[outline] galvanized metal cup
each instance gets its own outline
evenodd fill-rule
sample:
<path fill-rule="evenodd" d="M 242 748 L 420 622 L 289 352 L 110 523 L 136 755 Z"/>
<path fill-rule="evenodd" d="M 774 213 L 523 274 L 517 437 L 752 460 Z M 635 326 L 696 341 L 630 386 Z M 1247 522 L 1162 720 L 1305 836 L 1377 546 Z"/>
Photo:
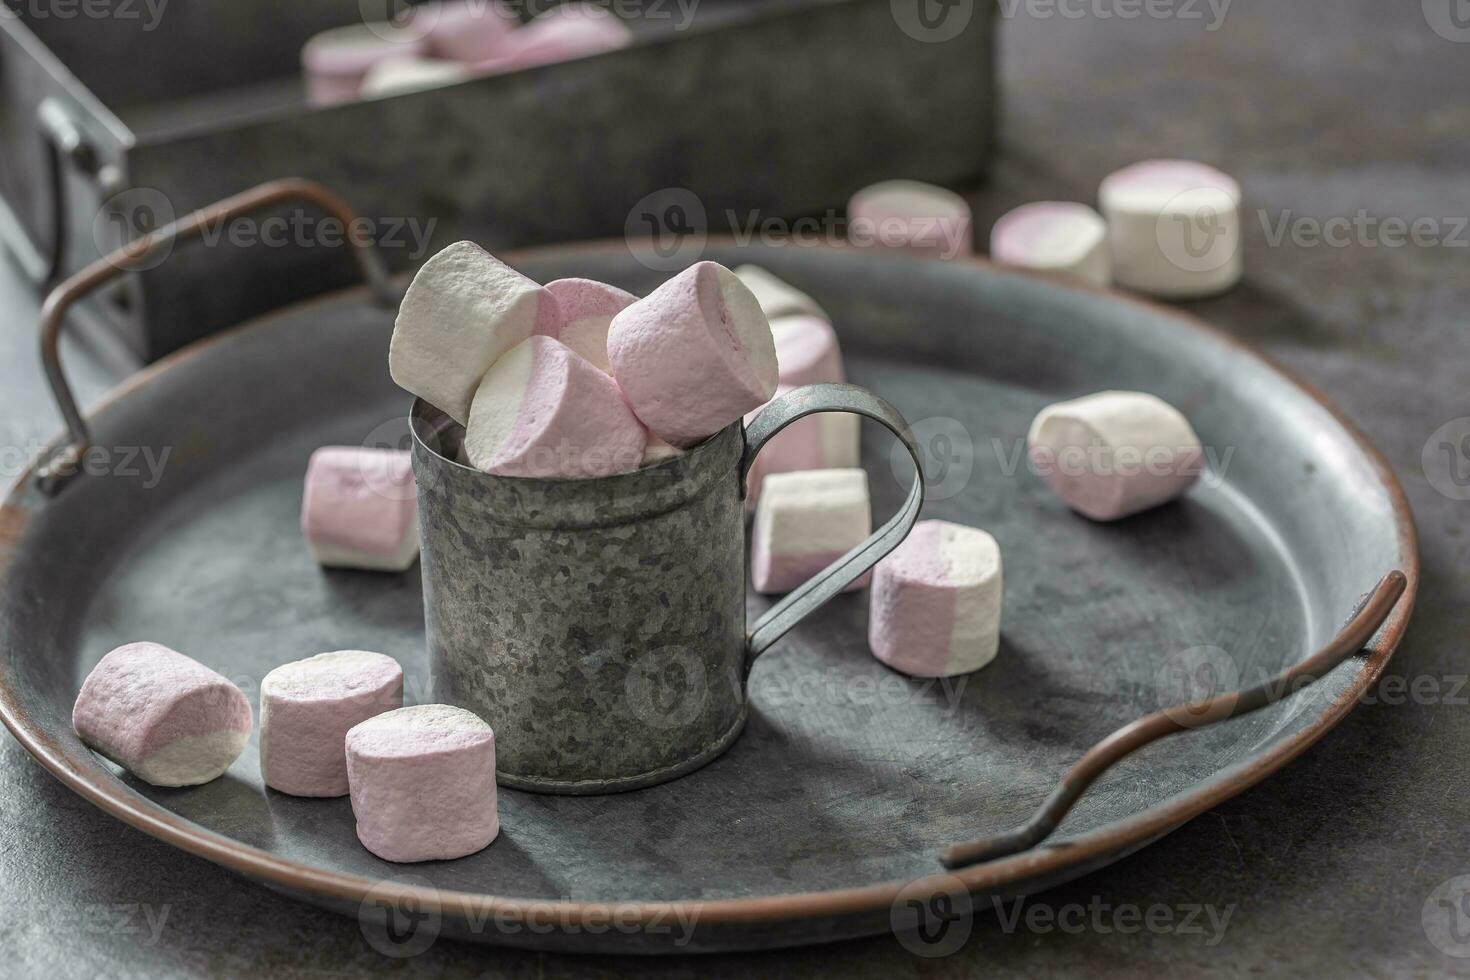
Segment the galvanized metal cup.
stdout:
<path fill-rule="evenodd" d="M 464 429 L 422 399 L 412 407 L 413 461 L 418 490 L 427 632 L 434 698 L 478 712 L 495 729 L 500 783 L 518 789 L 567 794 L 603 793 L 649 786 L 686 774 L 715 758 L 736 740 L 747 718 L 745 683 L 754 659 L 796 623 L 869 569 L 908 535 L 924 499 L 920 455 L 906 421 L 889 403 L 852 385 L 817 385 L 795 390 L 772 403 L 746 428 L 736 422 L 690 451 L 659 465 L 614 477 L 557 481 L 493 476 L 457 462 Z M 851 412 L 875 419 L 899 436 L 916 464 L 913 487 L 902 509 L 872 537 L 776 604 L 746 632 L 744 477 L 761 446 L 787 424 L 824 410 Z"/>

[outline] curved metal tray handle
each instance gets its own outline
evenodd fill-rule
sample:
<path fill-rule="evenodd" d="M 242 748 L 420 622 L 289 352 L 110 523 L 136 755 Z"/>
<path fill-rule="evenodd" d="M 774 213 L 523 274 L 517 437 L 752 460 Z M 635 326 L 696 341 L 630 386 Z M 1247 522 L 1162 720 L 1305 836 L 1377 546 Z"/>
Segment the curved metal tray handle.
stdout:
<path fill-rule="evenodd" d="M 1364 647 L 1381 626 L 1406 590 L 1409 579 L 1401 570 L 1390 571 L 1361 602 L 1334 638 L 1322 649 L 1275 676 L 1252 687 L 1156 712 L 1122 727 L 1094 745 L 1076 762 L 1033 816 L 1018 828 L 975 841 L 951 846 L 939 858 L 945 868 L 955 869 L 1004 857 L 1036 847 L 1052 834 L 1079 799 L 1104 772 L 1128 755 L 1160 738 L 1210 725 L 1251 712 L 1278 701 L 1306 687 Z"/>
<path fill-rule="evenodd" d="M 224 222 L 285 201 L 296 200 L 316 205 L 351 229 L 358 216 L 342 199 L 314 182 L 296 178 L 271 181 L 203 208 L 152 232 L 96 260 L 58 285 L 46 298 L 41 309 L 40 352 L 46 376 L 69 433 L 69 444 L 60 448 L 36 470 L 36 480 L 43 493 L 56 494 L 79 470 L 79 463 L 90 444 L 90 434 L 59 361 L 59 342 L 69 309 L 89 293 L 122 274 L 143 265 L 176 242 L 195 238 Z M 386 266 L 370 241 L 348 233 L 355 258 L 375 298 L 385 305 L 396 305 L 398 299 Z"/>

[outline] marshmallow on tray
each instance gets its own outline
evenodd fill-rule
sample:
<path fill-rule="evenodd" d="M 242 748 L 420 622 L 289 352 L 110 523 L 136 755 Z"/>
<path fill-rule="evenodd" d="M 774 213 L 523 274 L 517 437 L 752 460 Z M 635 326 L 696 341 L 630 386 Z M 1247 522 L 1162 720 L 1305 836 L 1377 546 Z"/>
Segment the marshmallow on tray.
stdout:
<path fill-rule="evenodd" d="M 689 448 L 771 399 L 779 383 L 777 359 L 769 322 L 755 297 L 734 273 L 712 261 L 694 264 L 615 316 L 608 335 L 608 352 L 613 374 L 640 421 L 674 447 Z"/>
<path fill-rule="evenodd" d="M 761 267 L 747 264 L 737 267 L 734 272 L 756 297 L 768 319 L 773 321 L 779 317 L 794 315 L 806 315 L 830 319 L 822 308 L 808 295 L 798 290 Z"/>
<path fill-rule="evenodd" d="M 362 83 L 360 94 L 363 98 L 380 97 L 432 89 L 458 83 L 471 77 L 465 66 L 455 61 L 415 57 L 398 57 L 379 63 L 369 70 Z"/>
<path fill-rule="evenodd" d="M 614 380 L 560 342 L 544 335 L 529 338 L 497 361 L 484 378 L 474 398 L 463 446 L 472 465 L 488 473 L 509 476 L 574 479 L 612 475 L 636 470 L 642 461 L 648 435 L 625 401 Z"/>
<path fill-rule="evenodd" d="M 494 735 L 490 726 L 469 711 L 446 705 L 426 705 L 402 708 L 377 715 L 351 728 L 344 740 L 351 799 L 359 840 L 370 852 L 387 861 L 406 862 L 455 859 L 474 853 L 489 845 L 499 833 Z"/>
<path fill-rule="evenodd" d="M 457 2 L 434 2 L 420 4 L 413 8 L 412 28 L 425 35 L 429 52 L 435 57 L 471 64 L 491 59 L 503 53 L 511 35 L 519 26 L 519 20 L 508 6 L 498 0 L 457 0 Z"/>
<path fill-rule="evenodd" d="M 107 654 L 88 674 L 77 697 L 73 713 L 73 727 L 83 742 L 151 785 L 172 787 L 200 785 L 221 775 L 241 753 L 249 739 L 253 721 L 250 705 L 241 691 L 230 680 L 185 655 L 153 642 L 138 642 L 121 646 Z"/>
<path fill-rule="evenodd" d="M 911 180 L 890 180 L 869 186 L 853 195 L 848 204 L 848 240 L 852 245 L 907 248 L 934 253 L 946 259 L 973 252 L 971 210 L 962 197 L 944 188 Z"/>
<path fill-rule="evenodd" d="M 545 288 L 557 301 L 561 322 L 554 337 L 604 372 L 611 373 L 607 350 L 608 331 L 614 316 L 636 301 L 637 297 L 613 286 L 587 279 L 569 278 L 546 283 Z"/>
<path fill-rule="evenodd" d="M 309 797 L 339 797 L 349 793 L 344 742 L 348 730 L 371 717 L 403 706 L 403 671 L 393 658 L 368 651 L 348 650 L 324 653 L 275 668 L 266 675 L 261 684 L 259 758 L 262 777 L 268 787 L 287 794 Z"/>
<path fill-rule="evenodd" d="M 1037 471 L 1071 508 L 1096 521 L 1117 520 L 1163 503 L 1183 493 L 1198 478 L 1204 460 L 1201 444 L 1189 422 L 1177 409 L 1153 395 L 1139 392 L 1106 391 L 1045 407 L 1034 419 L 1028 435 L 1029 455 Z"/>
<path fill-rule="evenodd" d="M 1114 280 L 1120 285 L 1161 298 L 1186 299 L 1216 295 L 1238 284 L 1243 272 L 1240 230 L 1241 188 L 1234 179 L 1208 165 L 1180 160 L 1151 160 L 1128 167 L 1109 175 L 1100 186 L 1099 202 L 1108 223 Z"/>
<path fill-rule="evenodd" d="M 311 38 L 302 49 L 301 59 L 306 78 L 308 100 L 315 105 L 326 105 L 356 100 L 369 71 L 381 62 L 402 58 L 423 57 L 427 52 L 427 43 L 420 33 L 385 23 L 351 25 L 325 31 Z"/>
<path fill-rule="evenodd" d="M 535 333 L 555 335 L 561 320 L 555 299 L 546 289 L 497 260 L 472 242 L 459 242 L 434 255 L 416 274 L 401 303 L 389 349 L 389 367 L 394 381 L 462 424 L 468 423 L 471 405 L 482 378 L 500 356 Z"/>
<path fill-rule="evenodd" d="M 845 380 L 842 357 L 836 333 L 831 324 L 824 319 L 808 315 L 783 316 L 770 322 L 777 355 L 779 383 L 784 386 L 796 386 L 819 383 L 839 383 Z"/>
<path fill-rule="evenodd" d="M 869 645 L 874 656 L 892 668 L 915 677 L 945 677 L 974 671 L 990 663 L 998 653 L 1002 605 L 1002 559 L 997 543 L 986 531 L 938 520 L 929 520 L 918 523 L 906 539 L 876 566 L 873 577 L 869 624 Z"/>
<path fill-rule="evenodd" d="M 861 469 L 832 469 L 778 474 L 767 477 L 755 515 L 751 553 L 751 566 L 754 589 L 766 595 L 791 591 L 862 542 L 871 534 L 871 510 L 866 472 Z M 867 575 L 850 584 L 849 591 L 867 585 Z"/>
<path fill-rule="evenodd" d="M 403 571 L 415 562 L 420 548 L 415 485 L 408 451 L 369 447 L 331 446 L 317 449 L 309 460 L 304 485 L 300 527 L 319 565 L 381 571 Z"/>
<path fill-rule="evenodd" d="M 758 504 L 765 478 L 774 474 L 810 470 L 851 468 L 860 465 L 860 417 L 853 413 L 839 412 L 824 412 L 807 416 L 790 424 L 770 439 L 761 449 L 750 469 L 747 478 L 747 508 L 753 508 Z M 783 384 L 776 397 L 784 395 L 791 389 Z M 747 415 L 747 425 L 759 414 L 758 410 Z"/>
<path fill-rule="evenodd" d="M 533 67 L 587 56 L 627 46 L 634 38 L 628 26 L 605 7 L 591 3 L 572 2 L 551 8 L 511 34 L 495 55 L 481 62 L 478 67 L 486 73 L 496 73 Z"/>
<path fill-rule="evenodd" d="M 1059 273 L 1101 286 L 1108 285 L 1112 277 L 1107 225 L 1095 210 L 1080 203 L 1048 201 L 1022 205 L 998 219 L 992 230 L 990 251 L 992 260 L 1003 265 Z"/>

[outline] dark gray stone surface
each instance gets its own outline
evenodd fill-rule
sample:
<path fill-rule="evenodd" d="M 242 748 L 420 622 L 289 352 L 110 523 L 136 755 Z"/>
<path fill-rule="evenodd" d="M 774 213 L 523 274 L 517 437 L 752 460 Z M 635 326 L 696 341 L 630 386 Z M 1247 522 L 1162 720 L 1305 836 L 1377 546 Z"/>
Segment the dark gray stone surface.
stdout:
<path fill-rule="evenodd" d="M 1013 204 L 1042 195 L 1090 199 L 1097 180 L 1113 167 L 1150 154 L 1210 159 L 1243 179 L 1247 195 L 1248 282 L 1229 296 L 1193 307 L 1201 316 L 1259 344 L 1331 393 L 1390 457 L 1412 500 L 1421 529 L 1425 571 L 1414 624 L 1374 698 L 1288 769 L 1128 860 L 1027 902 L 1031 917 L 984 916 L 963 950 L 940 960 L 919 959 L 889 938 L 755 956 L 649 962 L 570 959 L 442 943 L 406 964 L 385 960 L 364 943 L 354 922 L 279 897 L 123 827 L 59 786 L 7 736 L 0 736 L 0 934 L 9 950 L 0 973 L 58 976 L 196 974 L 332 975 L 406 966 L 427 976 L 668 975 L 956 976 L 1160 973 L 1394 975 L 1469 971 L 1434 945 L 1450 914 L 1432 899 L 1439 884 L 1470 871 L 1464 761 L 1470 726 L 1464 637 L 1470 635 L 1469 504 L 1453 499 L 1456 484 L 1433 450 L 1427 471 L 1422 453 L 1442 424 L 1470 413 L 1470 359 L 1464 343 L 1470 288 L 1467 242 L 1470 47 L 1436 35 L 1415 3 L 1235 1 L 1218 30 L 1208 31 L 1209 5 L 1194 5 L 1205 19 L 1066 18 L 1059 10 L 1097 10 L 1099 5 L 1022 3 L 1002 27 L 1007 123 L 998 179 L 976 196 L 980 228 Z M 13 454 L 57 427 L 35 366 L 33 311 L 6 272 L 0 396 L 7 473 L 17 468 Z M 1230 915 L 1222 940 L 1176 928 L 1137 929 L 1128 909 L 1170 908 L 1176 925 L 1196 903 Z M 87 397 L 126 366 L 101 343 L 66 349 Z M 1431 218 L 1441 243 L 1390 246 L 1387 219 Z M 1345 244 L 1310 243 L 1311 221 L 1356 217 Z"/>

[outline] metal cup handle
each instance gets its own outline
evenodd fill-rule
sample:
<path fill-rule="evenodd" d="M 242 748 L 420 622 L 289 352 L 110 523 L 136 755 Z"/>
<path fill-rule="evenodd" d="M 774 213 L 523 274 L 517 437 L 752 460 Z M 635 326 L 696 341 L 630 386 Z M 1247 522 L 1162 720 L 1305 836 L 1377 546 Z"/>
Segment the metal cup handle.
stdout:
<path fill-rule="evenodd" d="M 846 412 L 872 419 L 889 429 L 902 443 L 915 464 L 914 481 L 905 503 L 893 517 L 866 540 L 787 595 L 760 618 L 746 637 L 745 671 L 747 676 L 754 660 L 794 626 L 865 573 L 903 541 L 916 522 L 924 500 L 924 477 L 921 454 L 906 419 L 887 401 L 862 388 L 848 384 L 818 384 L 799 388 L 773 401 L 745 428 L 746 443 L 741 465 L 741 486 L 761 448 L 783 428 L 809 415 L 825 412 Z"/>

